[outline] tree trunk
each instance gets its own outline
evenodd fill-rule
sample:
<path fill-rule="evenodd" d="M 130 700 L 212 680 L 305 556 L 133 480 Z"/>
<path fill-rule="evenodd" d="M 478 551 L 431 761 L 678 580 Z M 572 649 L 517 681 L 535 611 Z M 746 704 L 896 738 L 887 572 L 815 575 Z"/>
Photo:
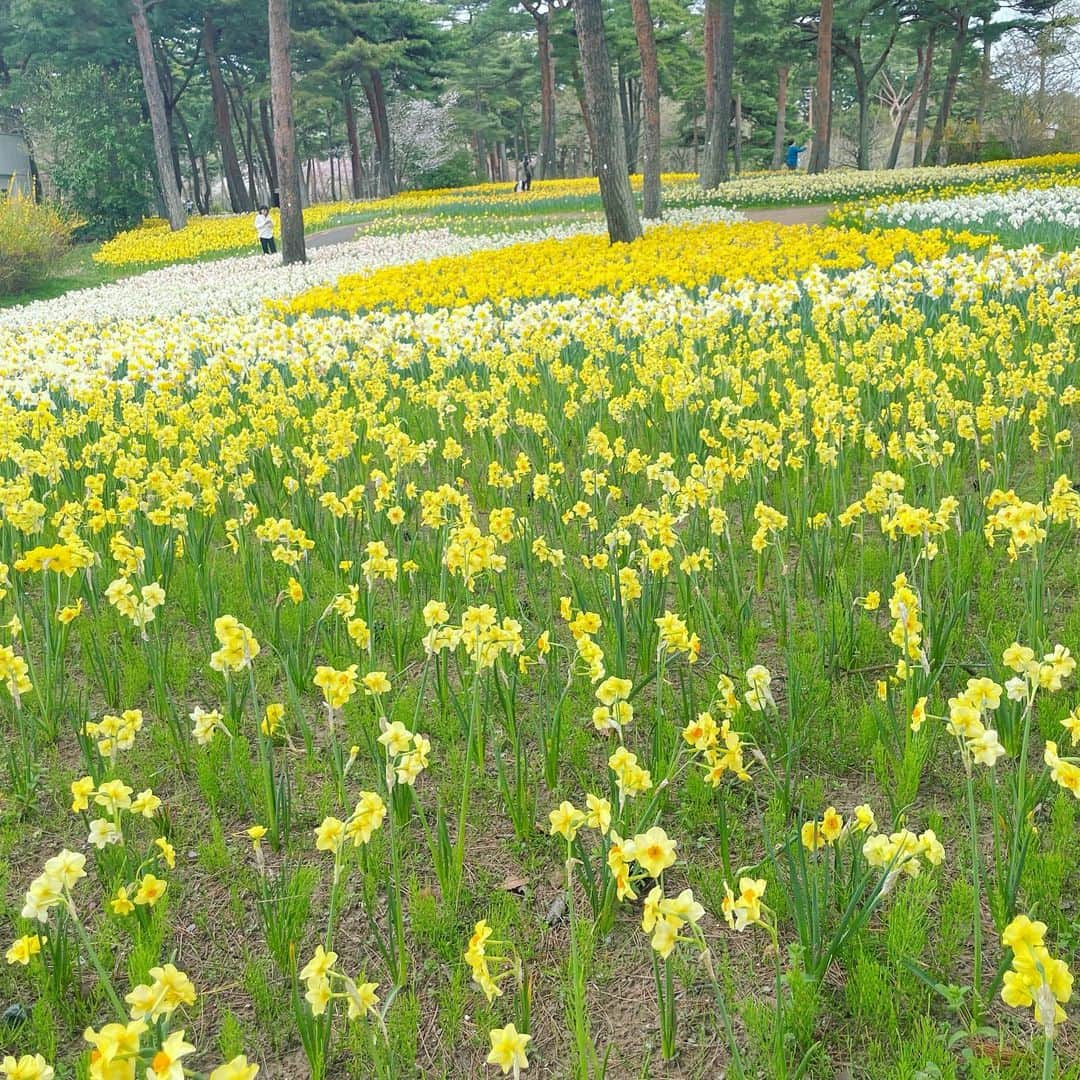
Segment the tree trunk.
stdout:
<path fill-rule="evenodd" d="M 171 157 L 177 188 L 183 202 L 183 173 L 180 161 L 179 146 L 176 136 L 174 117 L 176 104 L 183 91 L 183 87 L 174 94 L 171 70 L 167 59 L 159 50 L 155 50 L 155 62 L 158 78 L 162 91 Z"/>
<path fill-rule="evenodd" d="M 166 106 L 167 126 L 169 133 L 170 148 L 174 172 L 178 189 L 183 199 L 183 175 L 180 161 L 179 146 L 176 136 L 174 118 L 177 114 L 175 108 L 170 106 L 166 98 Z"/>
<path fill-rule="evenodd" d="M 858 169 L 864 171 L 869 169 L 869 111 L 870 107 L 869 92 L 869 82 L 860 54 L 860 44 L 856 38 L 855 53 L 851 55 L 857 103 L 857 131 L 856 164 Z"/>
<path fill-rule="evenodd" d="M 206 213 L 209 214 L 211 208 L 212 190 L 209 175 L 207 157 L 204 153 L 200 158 L 201 173 L 203 189 L 203 202 L 206 208 Z"/>
<path fill-rule="evenodd" d="M 151 36 L 143 0 L 131 0 L 131 17 L 152 130 L 155 155 L 162 196 L 170 226 L 174 230 L 182 228 L 186 220 L 184 209 L 174 168 L 163 93 L 154 58 Z"/>
<path fill-rule="evenodd" d="M 808 172 L 815 173 L 828 169 L 832 95 L 832 46 L 833 0 L 822 0 L 821 4 L 817 40 L 817 78 L 812 101 L 814 129 L 808 167 Z"/>
<path fill-rule="evenodd" d="M 245 104 L 245 111 L 247 118 L 249 132 L 252 139 L 258 161 L 257 162 L 262 175 L 266 180 L 268 190 L 272 190 L 270 160 L 269 155 L 260 134 L 260 126 L 254 122 L 254 110 L 249 99 Z"/>
<path fill-rule="evenodd" d="M 540 70 L 541 112 L 541 127 L 537 168 L 537 178 L 541 180 L 553 178 L 556 170 L 556 111 L 554 55 L 551 45 L 549 14 L 537 12 L 534 16 L 537 31 L 538 55 Z"/>
<path fill-rule="evenodd" d="M 627 144 L 628 166 L 630 172 L 636 172 L 640 141 L 642 121 L 642 85 L 641 80 L 627 77 L 629 114 L 631 123 L 631 129 Z"/>
<path fill-rule="evenodd" d="M 478 180 L 484 176 L 485 172 L 486 151 L 485 150 L 483 137 L 481 131 L 475 131 L 472 138 L 473 148 L 474 166 L 476 174 Z"/>
<path fill-rule="evenodd" d="M 970 16 L 966 14 L 958 14 L 956 20 L 956 32 L 950 52 L 950 60 L 940 106 L 926 154 L 926 163 L 931 164 L 942 164 L 944 134 L 950 118 L 962 64 Z"/>
<path fill-rule="evenodd" d="M 731 91 L 734 67 L 734 16 L 735 0 L 707 0 L 705 18 L 706 52 L 710 63 L 706 70 L 706 134 L 699 181 L 703 188 L 710 189 L 729 179 L 728 160 L 728 146 L 730 137 L 732 96 Z"/>
<path fill-rule="evenodd" d="M 253 124 L 251 115 L 246 103 L 241 107 L 234 103 L 234 112 L 238 126 L 242 133 L 242 145 L 244 152 L 250 202 L 249 208 L 258 203 L 258 198 L 252 140 L 253 136 Z"/>
<path fill-rule="evenodd" d="M 231 207 L 234 213 L 247 212 L 252 208 L 244 186 L 233 137 L 229 113 L 229 105 L 216 48 L 217 32 L 208 10 L 204 15 L 201 38 L 202 46 L 207 62 L 216 134 L 221 150 L 225 180 Z"/>
<path fill-rule="evenodd" d="M 633 151 L 632 128 L 627 81 L 622 71 L 622 64 L 616 63 L 617 77 L 616 83 L 620 112 L 623 128 L 627 159 L 627 171 L 632 174 L 635 170 L 635 156 Z"/>
<path fill-rule="evenodd" d="M 885 169 L 895 169 L 897 164 L 906 128 L 911 114 L 920 95 L 920 89 L 924 76 L 923 72 L 927 59 L 927 47 L 918 45 L 917 50 L 918 64 L 912 90 L 902 104 L 898 115 L 893 139 L 885 165 Z"/>
<path fill-rule="evenodd" d="M 604 30 L 601 0 L 574 0 L 575 21 L 588 110 L 591 116 L 596 152 L 595 164 L 611 242 L 629 242 L 641 236 L 641 227 L 628 176 L 622 127 L 618 117 L 618 106 Z"/>
<path fill-rule="evenodd" d="M 643 201 L 643 215 L 645 219 L 658 219 L 661 215 L 660 150 L 660 93 L 655 33 L 648 0 L 631 0 L 635 32 L 641 60 L 644 125 L 642 145 Z"/>
<path fill-rule="evenodd" d="M 716 60 L 716 24 L 715 11 L 707 7 L 703 19 L 703 52 L 705 83 L 704 87 L 705 105 L 705 127 L 707 131 L 715 106 L 715 84 L 711 74 L 715 70 Z"/>
<path fill-rule="evenodd" d="M 989 21 L 984 21 L 982 28 L 983 34 L 979 94 L 976 108 L 975 121 L 978 137 L 981 141 L 984 122 L 988 103 L 990 86 L 992 41 L 989 30 Z"/>
<path fill-rule="evenodd" d="M 185 142 L 192 178 L 192 198 L 199 213 L 205 216 L 209 211 L 208 203 L 204 202 L 200 182 L 198 159 L 194 147 L 189 128 L 181 112 L 177 109 L 175 114 Z"/>
<path fill-rule="evenodd" d="M 588 140 L 591 166 L 594 172 L 597 155 L 596 140 L 592 119 L 587 105 L 584 82 L 579 65 L 575 63 L 573 73 L 573 79 L 577 98 Z"/>
<path fill-rule="evenodd" d="M 733 162 L 734 172 L 737 177 L 741 172 L 742 116 L 742 94 L 736 94 L 734 101 L 734 123 Z"/>
<path fill-rule="evenodd" d="M 771 164 L 772 171 L 779 170 L 783 164 L 786 138 L 786 116 L 788 89 L 789 67 L 780 65 L 777 69 L 777 105 L 773 156 Z"/>
<path fill-rule="evenodd" d="M 260 119 L 264 139 L 267 148 L 268 162 L 268 181 L 271 192 L 279 191 L 276 156 L 269 104 L 265 98 L 260 97 L 259 103 Z"/>
<path fill-rule="evenodd" d="M 361 196 L 361 180 L 363 173 L 358 136 L 355 111 L 352 100 L 351 87 L 345 86 L 343 90 L 343 103 L 347 136 L 349 147 L 351 175 L 351 191 L 353 198 L 359 200 Z"/>
<path fill-rule="evenodd" d="M 269 44 L 269 59 L 276 156 L 280 185 L 280 214 L 283 264 L 306 263 L 306 254 L 299 169 L 296 152 L 296 141 L 293 111 L 292 72 L 289 52 L 290 34 L 288 0 L 268 0 Z"/>
<path fill-rule="evenodd" d="M 28 149 L 27 156 L 30 175 L 32 183 L 32 197 L 35 203 L 40 204 L 44 198 L 44 191 L 42 183 L 40 171 L 34 154 Z"/>
<path fill-rule="evenodd" d="M 931 28 L 925 49 L 925 58 L 919 95 L 914 137 L 913 158 L 913 168 L 922 165 L 923 153 L 923 144 L 928 108 L 930 84 L 931 86 L 936 36 L 936 28 Z"/>
<path fill-rule="evenodd" d="M 394 194 L 395 188 L 392 154 L 392 147 L 385 98 L 385 93 L 380 73 L 376 68 L 367 72 L 363 83 L 370 111 L 377 152 L 378 192 L 380 197 Z"/>

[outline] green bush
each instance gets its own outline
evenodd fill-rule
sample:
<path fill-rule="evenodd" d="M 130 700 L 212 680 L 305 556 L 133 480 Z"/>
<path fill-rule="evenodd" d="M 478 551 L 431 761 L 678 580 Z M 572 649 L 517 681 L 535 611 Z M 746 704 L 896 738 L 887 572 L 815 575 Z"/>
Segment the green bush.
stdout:
<path fill-rule="evenodd" d="M 460 187 L 475 183 L 477 178 L 471 156 L 467 151 L 460 151 L 444 163 L 417 175 L 415 185 L 419 190 L 427 190 Z"/>
<path fill-rule="evenodd" d="M 47 204 L 38 204 L 27 198 L 12 195 L 0 198 L 0 296 L 14 295 L 48 278 L 54 271 L 70 244 L 73 225 L 62 212 Z"/>

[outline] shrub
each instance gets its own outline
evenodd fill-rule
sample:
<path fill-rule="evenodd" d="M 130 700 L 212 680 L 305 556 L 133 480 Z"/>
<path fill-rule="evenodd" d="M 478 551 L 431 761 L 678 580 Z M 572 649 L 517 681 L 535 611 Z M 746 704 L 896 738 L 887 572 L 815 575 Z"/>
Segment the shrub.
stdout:
<path fill-rule="evenodd" d="M 70 244 L 73 223 L 59 210 L 47 204 L 38 204 L 27 198 L 15 194 L 0 198 L 0 296 L 13 295 L 44 280 L 51 275 Z"/>
<path fill-rule="evenodd" d="M 461 151 L 442 164 L 419 173 L 416 178 L 416 188 L 423 190 L 450 188 L 465 186 L 476 182 L 475 170 L 470 154 L 465 151 Z"/>

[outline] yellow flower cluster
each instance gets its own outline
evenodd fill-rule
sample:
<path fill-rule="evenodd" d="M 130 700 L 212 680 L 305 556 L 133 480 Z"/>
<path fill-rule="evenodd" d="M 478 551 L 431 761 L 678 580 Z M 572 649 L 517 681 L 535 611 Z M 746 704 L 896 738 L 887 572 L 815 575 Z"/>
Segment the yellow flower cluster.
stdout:
<path fill-rule="evenodd" d="M 252 214 L 235 215 L 192 216 L 183 228 L 172 232 L 165 220 L 157 219 L 146 222 L 141 226 L 120 233 L 102 245 L 93 255 L 94 261 L 115 267 L 172 263 L 197 259 L 205 255 L 251 249 L 255 246 L 255 234 Z M 353 212 L 362 204 L 343 202 L 318 204 L 304 209 L 305 230 L 319 229 L 336 216 Z M 280 227 L 280 217 L 278 209 L 270 209 L 276 232 Z"/>
<path fill-rule="evenodd" d="M 386 268 L 362 275 L 345 275 L 332 287 L 316 287 L 291 300 L 271 305 L 283 314 L 371 311 L 378 308 L 420 312 L 428 308 L 452 307 L 541 296 L 584 296 L 597 292 L 616 296 L 638 287 L 668 285 L 694 288 L 719 281 L 777 282 L 798 277 L 813 267 L 829 270 L 852 270 L 868 264 L 886 269 L 902 257 L 922 261 L 937 259 L 951 249 L 950 237 L 939 231 L 817 229 L 763 222 L 734 225 L 719 224 L 656 228 L 632 245 L 611 245 L 605 236 L 591 236 L 517 244 L 491 251 L 441 257 L 422 264 Z"/>
<path fill-rule="evenodd" d="M 129 709 L 122 712 L 119 716 L 112 714 L 105 714 L 100 722 L 86 722 L 83 729 L 86 736 L 95 740 L 100 754 L 114 763 L 120 751 L 130 750 L 134 745 L 136 734 L 141 730 L 143 723 L 143 712 L 138 709 Z"/>
<path fill-rule="evenodd" d="M 489 1003 L 504 992 L 498 984 L 511 976 L 520 975 L 520 963 L 517 957 L 503 954 L 501 947 L 506 943 L 492 938 L 493 931 L 484 919 L 476 923 L 465 952 L 464 958 L 471 971 L 473 980 L 485 995 Z"/>
<path fill-rule="evenodd" d="M 214 632 L 220 646 L 211 656 L 210 665 L 214 670 L 225 673 L 240 671 L 250 666 L 251 662 L 260 653 L 260 646 L 247 626 L 237 621 L 234 616 L 227 615 L 216 618 L 214 625 Z"/>
<path fill-rule="evenodd" d="M 388 788 L 392 788 L 396 783 L 412 787 L 421 773 L 428 767 L 431 744 L 425 735 L 411 732 L 401 721 L 386 723 L 384 717 L 381 721 L 382 731 L 377 740 L 383 747 L 387 756 L 386 779 Z"/>
<path fill-rule="evenodd" d="M 341 851 L 346 840 L 351 840 L 355 848 L 369 843 L 374 832 L 380 828 L 387 813 L 386 805 L 377 793 L 363 790 L 352 814 L 345 822 L 329 815 L 316 830 L 316 850 L 330 852 L 336 854 Z"/>
<path fill-rule="evenodd" d="M 1002 944 L 1012 952 L 1011 968 L 1004 975 L 1001 997 L 1006 1004 L 1015 1008 L 1032 1008 L 1035 1020 L 1044 1027 L 1048 1038 L 1052 1038 L 1055 1026 L 1067 1018 L 1060 1004 L 1069 1002 L 1072 994 L 1073 977 L 1065 961 L 1051 956 L 1045 945 L 1046 924 L 1022 914 L 1016 916 L 1002 932 Z"/>
<path fill-rule="evenodd" d="M 341 999 L 347 1002 L 349 1020 L 354 1020 L 375 1012 L 378 1006 L 377 984 L 373 982 L 359 983 L 335 968 L 338 957 L 334 951 L 327 951 L 319 944 L 311 958 L 299 973 L 299 977 L 306 985 L 305 999 L 309 1002 L 313 1016 L 322 1016 L 333 999 Z M 341 985 L 341 990 L 334 991 L 331 980 Z"/>

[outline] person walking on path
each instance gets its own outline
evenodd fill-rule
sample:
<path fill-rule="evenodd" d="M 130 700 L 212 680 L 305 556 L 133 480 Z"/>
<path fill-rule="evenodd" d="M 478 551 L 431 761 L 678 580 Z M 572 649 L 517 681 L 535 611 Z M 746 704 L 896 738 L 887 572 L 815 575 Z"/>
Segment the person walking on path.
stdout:
<path fill-rule="evenodd" d="M 264 205 L 259 207 L 255 217 L 254 225 L 258 237 L 260 241 L 263 254 L 275 254 L 277 250 L 274 238 L 274 226 L 267 207 Z"/>
<path fill-rule="evenodd" d="M 799 155 L 806 151 L 806 145 L 798 146 L 794 140 L 787 146 L 785 157 L 785 162 L 788 169 L 793 171 L 798 168 L 798 163 Z"/>

